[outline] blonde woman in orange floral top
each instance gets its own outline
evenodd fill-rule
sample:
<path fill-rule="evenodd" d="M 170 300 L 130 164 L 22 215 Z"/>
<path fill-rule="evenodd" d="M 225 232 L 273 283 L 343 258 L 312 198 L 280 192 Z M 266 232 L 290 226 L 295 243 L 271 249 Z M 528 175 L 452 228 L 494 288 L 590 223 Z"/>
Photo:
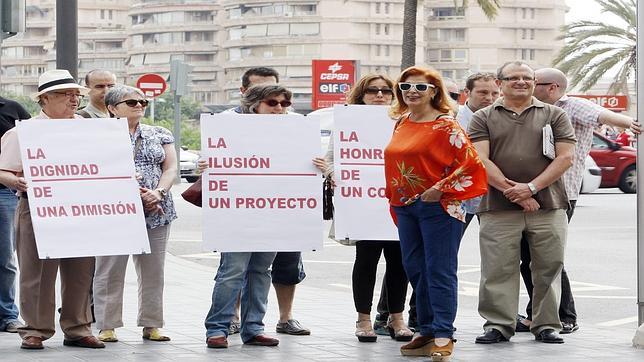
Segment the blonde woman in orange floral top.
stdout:
<path fill-rule="evenodd" d="M 417 312 L 420 336 L 400 348 L 403 355 L 425 355 L 437 360 L 451 356 L 453 351 L 453 327 L 457 306 L 457 257 L 465 215 L 461 201 L 484 194 L 487 190 L 487 176 L 483 165 L 465 133 L 451 114 L 449 99 L 440 76 L 436 71 L 417 67 L 411 67 L 402 72 L 395 88 L 396 101 L 391 112 L 398 121 L 391 141 L 385 150 L 385 162 L 386 192 L 397 223 L 405 270 L 416 292 Z"/>

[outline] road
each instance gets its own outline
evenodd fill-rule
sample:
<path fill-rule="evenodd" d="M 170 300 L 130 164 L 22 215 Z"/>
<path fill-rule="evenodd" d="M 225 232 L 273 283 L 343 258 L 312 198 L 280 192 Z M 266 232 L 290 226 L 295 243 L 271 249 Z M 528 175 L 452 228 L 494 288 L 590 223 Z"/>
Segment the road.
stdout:
<path fill-rule="evenodd" d="M 571 282 L 579 316 L 579 325 L 589 324 L 600 326 L 621 327 L 635 330 L 637 318 L 636 231 L 636 196 L 621 193 L 618 189 L 600 189 L 594 193 L 581 195 L 570 226 L 566 254 L 566 266 Z M 354 248 L 340 245 L 326 237 L 330 223 L 325 222 L 325 230 L 321 236 L 324 240 L 324 249 L 316 252 L 304 252 L 304 261 L 307 278 L 303 283 L 307 286 L 324 290 L 345 291 L 351 299 L 351 273 L 355 252 Z M 178 194 L 188 186 L 185 182 L 173 188 L 179 218 L 173 223 L 168 252 L 190 261 L 210 266 L 218 266 L 219 254 L 202 250 L 201 243 L 201 227 L 202 223 L 200 209 L 182 200 Z M 459 257 L 459 308 L 469 308 L 476 311 L 478 291 L 479 271 L 478 224 L 474 221 L 463 237 Z M 527 294 L 522 289 L 521 308 L 525 307 Z M 379 270 L 379 281 L 384 271 L 384 257 Z"/>

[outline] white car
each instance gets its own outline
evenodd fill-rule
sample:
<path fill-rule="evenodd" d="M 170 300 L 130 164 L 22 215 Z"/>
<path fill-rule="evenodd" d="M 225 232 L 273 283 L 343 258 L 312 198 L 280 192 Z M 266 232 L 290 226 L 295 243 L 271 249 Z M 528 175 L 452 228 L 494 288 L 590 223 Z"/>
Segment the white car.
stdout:
<path fill-rule="evenodd" d="M 333 116 L 333 107 L 329 107 L 316 110 L 307 115 L 315 115 L 319 116 L 320 122 L 320 130 L 322 151 L 322 155 L 326 154 L 330 140 L 330 137 L 334 127 Z"/>
<path fill-rule="evenodd" d="M 580 193 L 591 193 L 598 189 L 601 183 L 601 169 L 597 165 L 591 156 L 587 156 L 585 160 L 585 165 Z"/>
<path fill-rule="evenodd" d="M 197 168 L 197 162 L 200 156 L 199 155 L 181 148 L 180 151 L 180 172 L 181 178 L 185 178 L 188 182 L 192 183 L 198 180 L 199 176 L 196 172 Z"/>

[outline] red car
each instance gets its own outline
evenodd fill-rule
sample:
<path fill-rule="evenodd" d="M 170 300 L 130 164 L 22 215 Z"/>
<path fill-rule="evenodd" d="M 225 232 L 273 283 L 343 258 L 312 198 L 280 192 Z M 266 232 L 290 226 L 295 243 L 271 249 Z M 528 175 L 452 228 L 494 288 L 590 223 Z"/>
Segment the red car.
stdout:
<path fill-rule="evenodd" d="M 602 178 L 600 188 L 608 188 L 619 187 L 619 189 L 625 193 L 635 193 L 637 184 L 636 171 L 636 157 L 637 153 L 635 148 L 623 146 L 595 132 L 593 137 L 593 141 L 590 155 L 601 169 L 601 174 Z"/>

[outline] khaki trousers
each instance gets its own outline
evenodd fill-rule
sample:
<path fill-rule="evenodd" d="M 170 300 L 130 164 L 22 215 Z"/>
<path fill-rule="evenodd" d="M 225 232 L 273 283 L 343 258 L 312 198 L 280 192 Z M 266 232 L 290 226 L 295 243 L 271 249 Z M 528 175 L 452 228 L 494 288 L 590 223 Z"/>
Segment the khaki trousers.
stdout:
<path fill-rule="evenodd" d="M 55 285 L 59 266 L 60 270 L 62 302 L 60 320 L 60 325 L 66 339 L 75 340 L 92 335 L 91 327 L 90 292 L 94 267 L 94 257 L 89 257 L 39 260 L 27 198 L 21 197 L 18 204 L 16 219 L 16 245 L 20 274 L 19 280 L 20 296 L 20 313 L 25 322 L 25 326 L 19 329 L 19 334 L 23 339 L 31 336 L 39 337 L 45 340 L 53 336 L 55 332 L 55 316 L 56 310 Z"/>
<path fill-rule="evenodd" d="M 170 230 L 170 224 L 147 230 L 152 254 L 138 255 L 132 256 L 138 278 L 138 310 L 137 325 L 143 327 L 155 327 L 160 328 L 164 326 L 163 314 L 164 265 L 166 248 Z M 129 255 L 118 255 L 116 256 L 100 256 L 96 258 L 96 269 L 94 279 L 94 303 L 96 322 L 96 326 L 99 330 L 119 328 L 123 326 L 122 316 L 123 298 L 126 271 Z"/>
<path fill-rule="evenodd" d="M 561 291 L 560 280 L 567 234 L 567 221 L 564 209 L 540 210 L 528 213 L 521 211 L 506 211 L 486 212 L 480 214 L 480 232 L 481 278 L 479 292 L 479 313 L 486 321 L 484 329 L 493 328 L 499 330 L 507 339 L 515 334 L 516 315 L 518 308 L 520 273 L 519 269 L 521 237 L 525 235 L 532 256 L 531 267 L 534 287 L 533 294 L 533 318 L 530 330 L 535 335 L 543 330 L 550 328 L 559 331 L 561 327 L 558 312 Z"/>

